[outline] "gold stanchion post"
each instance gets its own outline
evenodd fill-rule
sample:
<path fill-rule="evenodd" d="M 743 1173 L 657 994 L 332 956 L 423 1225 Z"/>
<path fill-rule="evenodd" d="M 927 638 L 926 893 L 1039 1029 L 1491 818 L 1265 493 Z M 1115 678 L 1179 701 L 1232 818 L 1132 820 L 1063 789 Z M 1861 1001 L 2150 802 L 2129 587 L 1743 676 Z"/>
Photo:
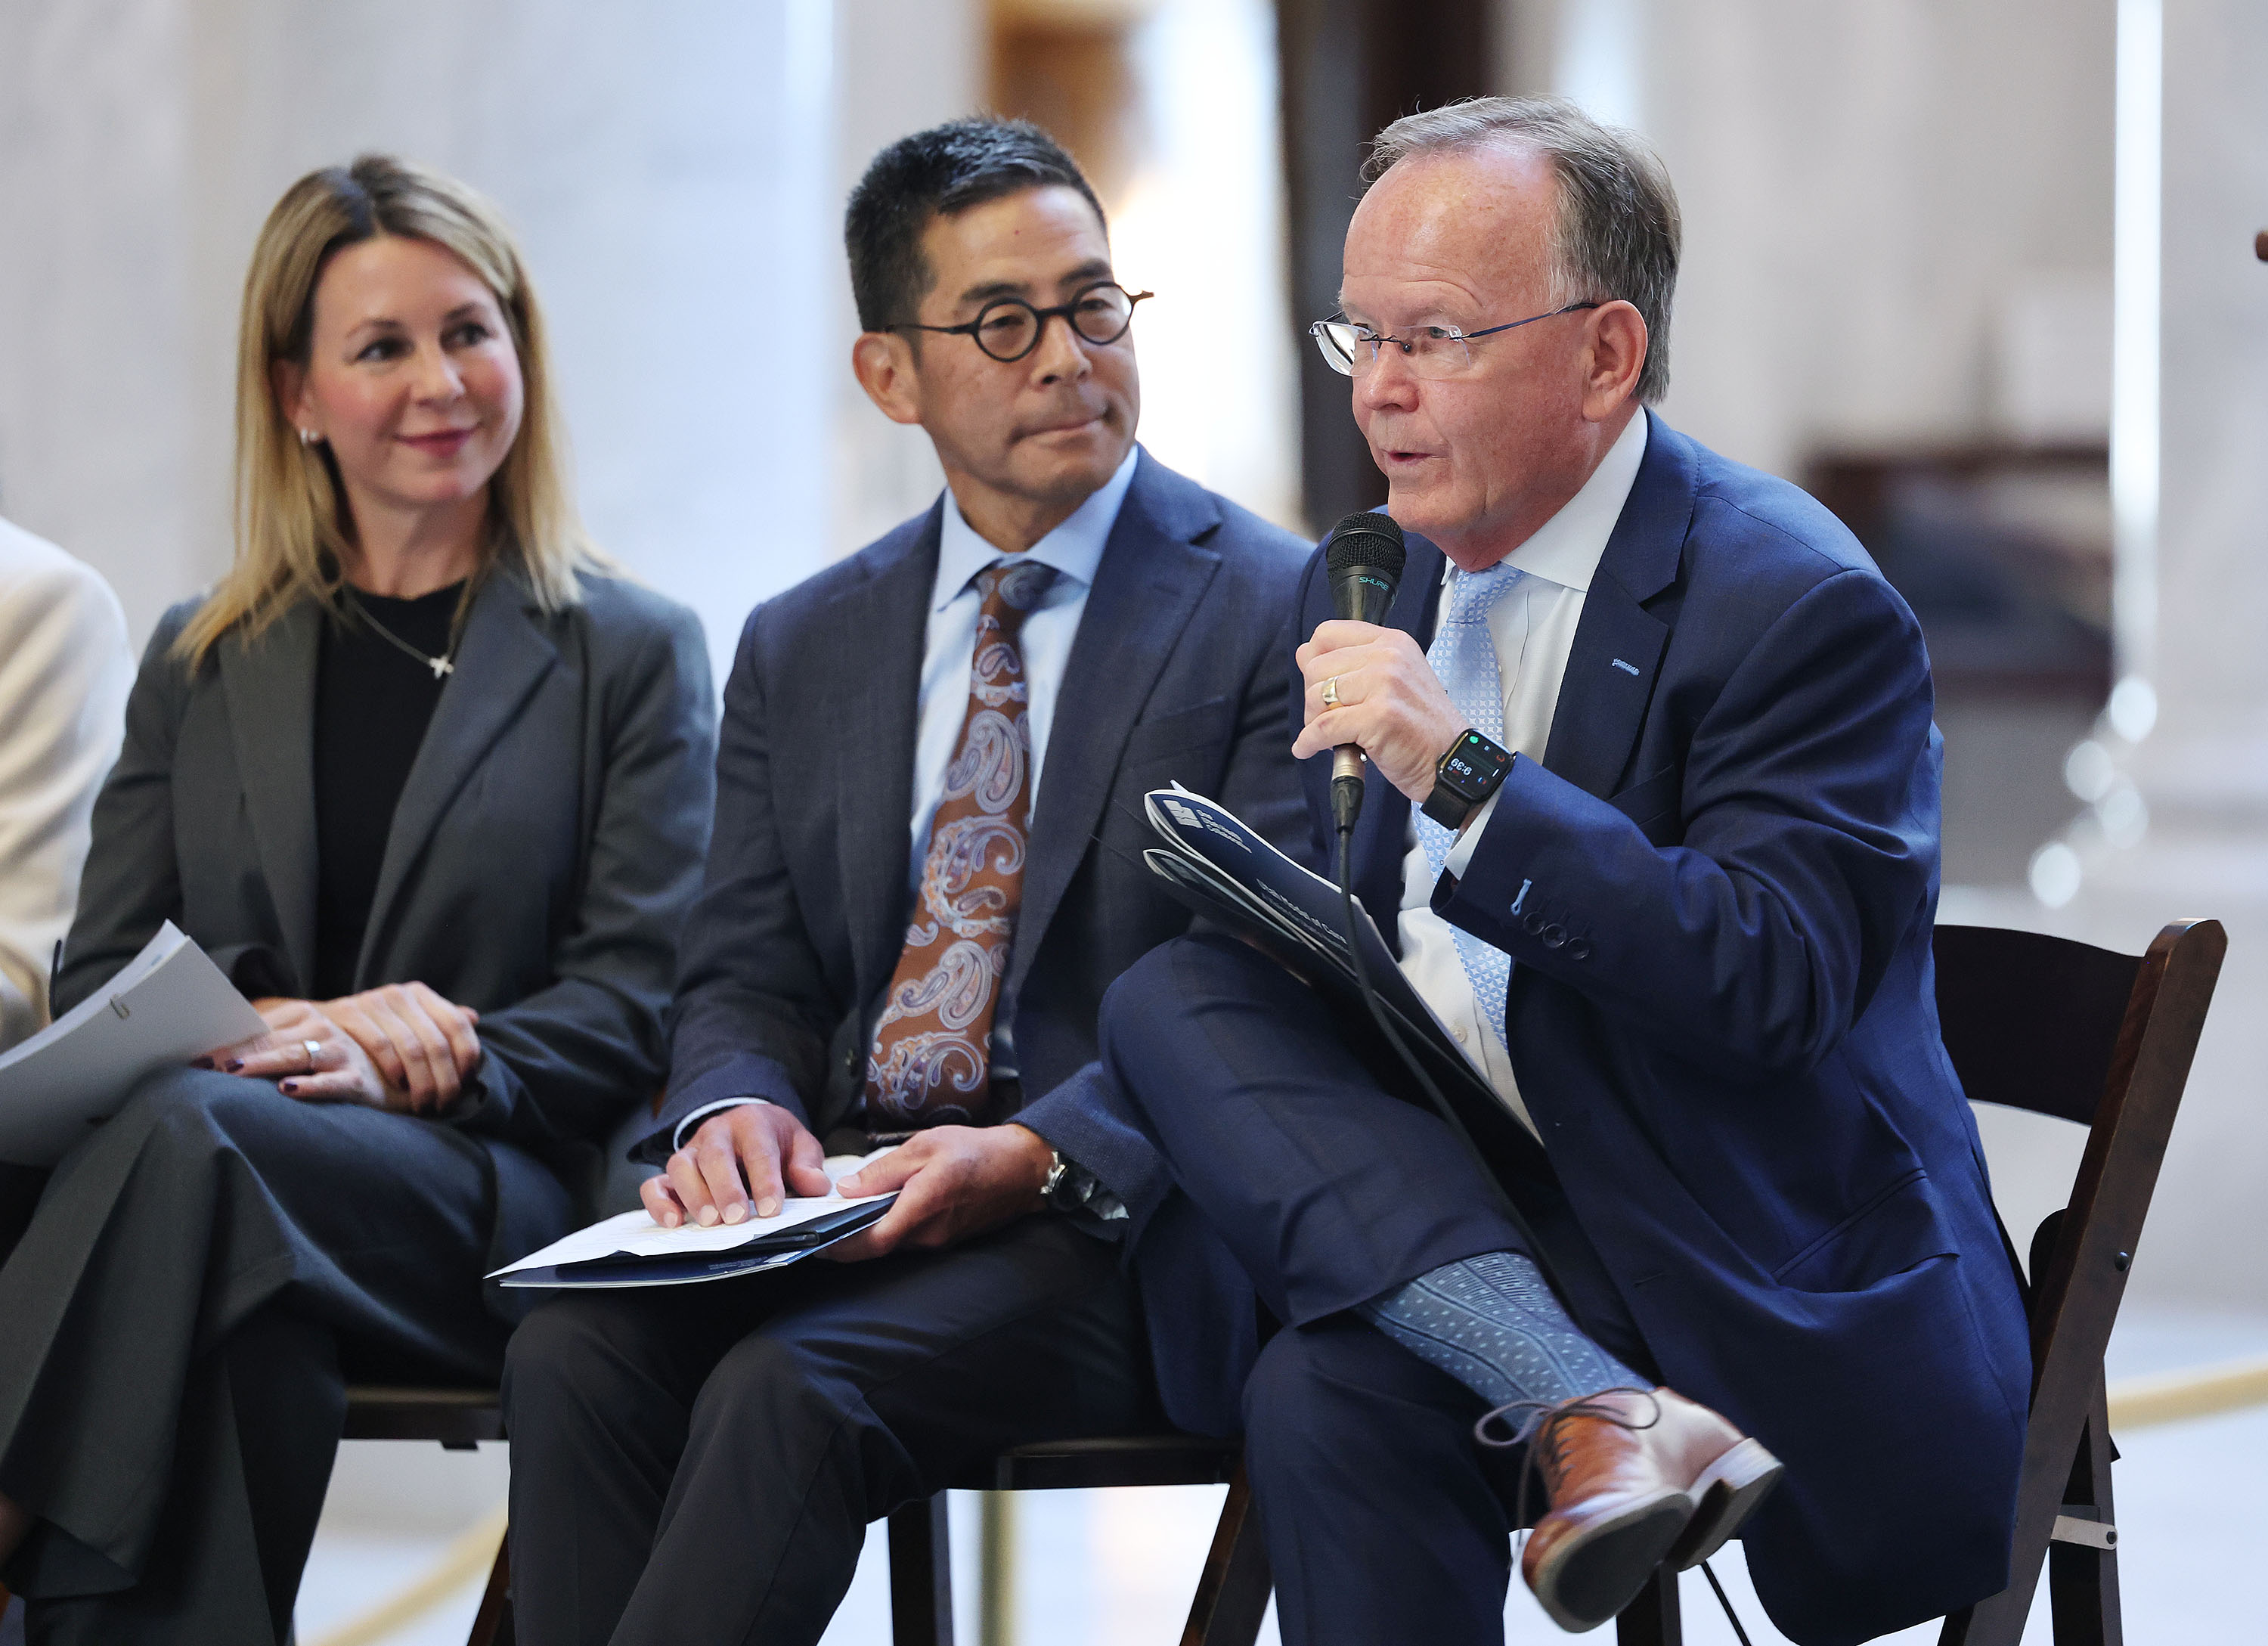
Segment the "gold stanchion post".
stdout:
<path fill-rule="evenodd" d="M 991 1490 L 982 1495 L 982 1516 L 979 1638 L 981 1646 L 1014 1646 L 1016 1639 L 1016 1494 Z"/>

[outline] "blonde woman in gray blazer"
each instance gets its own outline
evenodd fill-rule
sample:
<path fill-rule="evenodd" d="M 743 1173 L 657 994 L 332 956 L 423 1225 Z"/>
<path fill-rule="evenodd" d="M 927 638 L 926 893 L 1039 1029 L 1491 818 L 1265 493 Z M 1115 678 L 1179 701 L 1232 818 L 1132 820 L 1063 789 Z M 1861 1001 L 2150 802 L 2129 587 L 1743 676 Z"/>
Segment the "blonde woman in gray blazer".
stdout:
<path fill-rule="evenodd" d="M 711 806 L 712 693 L 702 636 L 689 612 L 616 576 L 581 535 L 563 482 L 540 315 L 511 240 L 487 203 L 455 182 L 369 156 L 295 184 L 263 229 L 247 283 L 239 376 L 239 555 L 229 579 L 160 624 L 129 699 L 124 752 L 102 793 L 56 1005 L 84 999 L 171 918 L 225 968 L 268 1021 L 269 1035 L 151 1079 L 57 1165 L 0 1275 L 0 1576 L 30 1600 L 33 1636 L 54 1642 L 284 1641 L 342 1426 L 346 1380 L 494 1380 L 511 1321 L 482 1273 L 568 1229 L 586 1212 L 600 1140 L 657 1088 L 679 919 L 697 881 Z"/>

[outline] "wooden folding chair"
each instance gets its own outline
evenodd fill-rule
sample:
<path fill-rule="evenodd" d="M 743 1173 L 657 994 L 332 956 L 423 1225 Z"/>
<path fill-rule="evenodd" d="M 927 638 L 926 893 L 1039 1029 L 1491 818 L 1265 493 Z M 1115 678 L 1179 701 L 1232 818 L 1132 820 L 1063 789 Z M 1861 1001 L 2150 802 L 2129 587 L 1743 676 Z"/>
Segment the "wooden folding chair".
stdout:
<path fill-rule="evenodd" d="M 1079 1440 L 1027 1446 L 1004 1453 L 978 1475 L 954 1483 L 960 1489 L 1011 1491 L 1229 1483 L 1230 1487 L 1182 1635 L 1180 1646 L 1254 1646 L 1267 1610 L 1273 1585 L 1237 1445 L 1185 1435 Z M 893 1513 L 888 1521 L 894 1646 L 953 1646 L 954 1637 L 945 1494 Z M 1678 1592 L 1669 1575 L 1659 1574 L 1617 1620 L 1617 1646 L 1678 1646 Z"/>
<path fill-rule="evenodd" d="M 2169 924 L 2139 959 L 2055 938 L 1993 929 L 1940 926 L 1935 935 L 1939 1008 L 1946 1045 L 1970 1098 L 2057 1117 L 2090 1127 L 2069 1204 L 2043 1221 L 2031 1240 L 2028 1299 L 2035 1373 L 2008 1589 L 1945 1621 L 1940 1646 L 2019 1646 L 2044 1561 L 2048 1570 L 2056 1646 L 2117 1646 L 2122 1640 L 2103 1357 L 2226 948 L 2226 933 L 2216 920 Z"/>
<path fill-rule="evenodd" d="M 1939 926 L 1934 937 L 1938 1005 L 1944 1042 L 1969 1098 L 2069 1119 L 2091 1129 L 2068 1206 L 2044 1220 L 2033 1237 L 2026 1297 L 2032 1328 L 2034 1387 L 2008 1590 L 1945 1621 L 1940 1646 L 2018 1646 L 2043 1562 L 2048 1567 L 2057 1646 L 2117 1646 L 2121 1640 L 2102 1358 L 2227 943 L 2218 921 L 2169 924 L 2139 959 L 2053 937 L 1991 928 Z M 1183 1646 L 1252 1646 L 1271 1586 L 1235 1451 L 1182 1436 L 1068 1443 L 1004 1454 L 989 1479 L 961 1483 L 984 1490 L 1234 1481 L 1182 1637 Z M 953 1639 L 943 1495 L 894 1514 L 890 1521 L 895 1646 L 949 1646 Z M 1617 1646 L 1683 1646 L 1680 1596 L 1675 1575 L 1660 1571 L 1616 1620 Z"/>
<path fill-rule="evenodd" d="M 969 1478 L 954 1482 L 959 1489 L 1003 1491 L 1227 1484 L 1231 1487 L 1183 1635 L 1183 1646 L 1253 1646 L 1264 1615 L 1272 1584 L 1251 1509 L 1238 1445 L 1181 1434 L 1075 1440 L 1025 1446 L 1003 1453 Z M 952 1646 L 954 1633 L 946 1494 L 941 1493 L 890 1515 L 888 1534 L 894 1646 Z"/>
<path fill-rule="evenodd" d="M 1254 1646 L 1273 1586 L 1236 1444 L 1181 1434 L 1077 1440 L 1023 1446 L 1002 1454 L 954 1487 L 965 1490 L 1024 1491 L 1228 1484 L 1228 1492 L 1182 1637 L 1182 1646 Z M 946 1493 L 893 1512 L 887 1521 L 893 1646 L 953 1646 L 954 1624 Z M 479 1442 L 505 1439 L 497 1393 L 485 1389 L 350 1387 L 344 1439 L 431 1441 L 448 1450 L 472 1450 Z M 1618 1646 L 1677 1646 L 1675 1587 L 1659 1577 L 1618 1622 Z M 511 1646 L 514 1638 L 507 1543 L 499 1547 L 467 1646 Z"/>
<path fill-rule="evenodd" d="M 2121 1638 L 2103 1356 L 2227 944 L 2219 922 L 2196 919 L 2166 926 L 2142 957 L 2130 956 L 2053 937 L 2001 929 L 1940 926 L 1934 935 L 1937 1001 L 1944 1044 L 1970 1099 L 2060 1118 L 2090 1128 L 2068 1205 L 2043 1220 L 2030 1243 L 2029 1279 L 2019 1266 L 2031 1327 L 2034 1382 L 2008 1589 L 1945 1621 L 1939 1646 L 2019 1646 L 2043 1563 L 2048 1567 L 2056 1646 L 2119 1646 Z M 1675 1581 L 1659 1573 L 1646 1594 L 1618 1620 L 1620 1646 L 1681 1646 Z"/>
<path fill-rule="evenodd" d="M 350 1386 L 344 1440 L 396 1440 L 437 1442 L 450 1450 L 473 1450 L 480 1442 L 505 1439 L 498 1391 L 488 1389 Z M 511 1646 L 513 1639 L 507 1539 L 499 1548 L 468 1639 L 468 1646 Z"/>
<path fill-rule="evenodd" d="M 1946 1046 L 1969 1097 L 2086 1124 L 2091 1132 L 2068 1206 L 2044 1220 L 2033 1237 L 2027 1296 L 2032 1328 L 2035 1381 L 2008 1590 L 1945 1622 L 1940 1646 L 2018 1646 L 2043 1564 L 2048 1568 L 2058 1646 L 2117 1646 L 2121 1640 L 2102 1358 L 2227 943 L 2218 921 L 2169 924 L 2139 959 L 2041 934 L 1941 926 L 1935 935 L 1938 1007 Z M 1273 1587 L 1235 1444 L 1167 1434 L 1079 1440 L 1014 1448 L 956 1487 L 1012 1491 L 1229 1483 L 1230 1489 L 1182 1637 L 1182 1646 L 1253 1646 Z M 888 1517 L 894 1646 L 951 1646 L 954 1632 L 946 1496 L 942 1493 Z M 427 1440 L 456 1450 L 504 1437 L 497 1395 L 489 1390 L 350 1389 L 346 1438 Z M 1660 1572 L 1617 1620 L 1617 1646 L 1681 1646 L 1680 1595 L 1674 1576 Z M 500 1549 L 468 1646 L 508 1646 L 512 1637 L 508 1555 Z"/>

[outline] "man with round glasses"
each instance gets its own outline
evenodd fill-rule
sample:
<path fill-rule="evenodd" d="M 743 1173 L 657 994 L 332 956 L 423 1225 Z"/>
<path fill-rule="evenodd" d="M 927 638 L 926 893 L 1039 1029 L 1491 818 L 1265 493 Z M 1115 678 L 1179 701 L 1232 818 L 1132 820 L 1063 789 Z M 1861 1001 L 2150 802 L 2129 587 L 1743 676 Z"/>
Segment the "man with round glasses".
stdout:
<path fill-rule="evenodd" d="M 935 506 L 752 614 L 725 695 L 716 823 L 703 890 L 684 932 L 666 1094 L 637 1156 L 660 1167 L 644 1203 L 663 1225 L 729 1226 L 828 1187 L 821 1156 L 899 1146 L 842 1185 L 847 1194 L 901 1191 L 887 1217 L 819 1262 L 706 1286 L 572 1295 L 539 1310 L 512 1343 L 505 1392 L 513 1444 L 512 1554 L 519 1633 L 539 1641 L 815 1642 L 850 1581 L 869 1522 L 936 1492 L 1009 1445 L 1138 1428 L 1155 1409 L 1133 1298 L 1118 1261 L 1131 1140 L 1089 1080 L 1101 995 L 1129 963 L 1189 923 L 1143 862 L 1142 795 L 1175 780 L 1220 796 L 1273 838 L 1300 832 L 1291 686 L 1277 664 L 1307 546 L 1163 467 L 1134 443 L 1140 394 L 1130 321 L 1143 297 L 1116 284 L 1101 207 L 1071 159 L 1033 125 L 970 119 L 913 135 L 881 151 L 850 198 L 845 235 L 860 325 L 851 365 L 876 407 L 930 436 L 947 481 Z"/>
<path fill-rule="evenodd" d="M 1795 487 L 1716 456 L 1659 418 L 1681 227 L 1669 179 L 1643 145 L 1561 101 L 1490 99 L 1407 117 L 1381 133 L 1345 244 L 1341 314 L 1311 329 L 1350 395 L 1410 552 L 1384 624 L 1336 620 L 1322 556 L 1312 564 L 1286 669 L 1305 703 L 1299 742 L 1315 852 L 1332 853 L 1331 749 L 1358 744 L 1369 760 L 1351 882 L 1418 993 L 1496 1096 L 1484 1175 L 1376 1036 L 1250 947 L 1198 934 L 1152 951 L 1113 989 L 1101 1033 L 1109 1080 L 1170 1169 L 1167 1185 L 1126 1198 L 1167 1413 L 1185 1427 L 1242 1431 L 1287 1645 L 1499 1639 L 1514 1530 L 1537 1513 L 1519 1568 L 1555 1621 L 1587 1629 L 1737 1535 L 1765 1608 L 1803 1646 L 1860 1641 L 1958 1609 L 2005 1586 L 2029 1384 L 2026 1321 L 1969 1113 L 1940 1041 L 1932 983 L 1940 772 L 1927 657 L 1914 617 L 1841 525 Z M 1259 1305 L 1265 1343 L 1207 1330 Z"/>
<path fill-rule="evenodd" d="M 1134 305 L 1154 295 L 1149 292 L 1130 293 L 1112 281 L 1099 281 L 1080 289 L 1068 302 L 1042 308 L 1020 298 L 1003 297 L 986 302 L 973 320 L 951 326 L 904 322 L 888 328 L 971 336 L 987 356 L 1005 365 L 1021 361 L 1040 345 L 1048 320 L 1061 319 L 1087 343 L 1104 347 L 1120 341 L 1130 326 Z"/>

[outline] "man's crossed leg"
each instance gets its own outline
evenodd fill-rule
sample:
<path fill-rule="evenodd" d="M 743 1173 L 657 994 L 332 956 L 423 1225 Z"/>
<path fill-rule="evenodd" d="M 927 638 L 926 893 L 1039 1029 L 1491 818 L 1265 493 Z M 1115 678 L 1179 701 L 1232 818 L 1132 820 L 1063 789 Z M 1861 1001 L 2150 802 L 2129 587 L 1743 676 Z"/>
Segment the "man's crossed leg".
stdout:
<path fill-rule="evenodd" d="M 1141 1110 L 1179 1185 L 1236 1258 L 1282 1330 L 1266 1346 L 1245 1390 L 1248 1460 L 1277 1578 L 1286 1641 L 1483 1638 L 1499 1628 L 1521 1472 L 1483 1443 L 1527 1442 L 1543 1483 L 1543 1517 L 1523 1554 L 1523 1573 L 1546 1610 L 1567 1628 L 1587 1628 L 1619 1611 L 1660 1563 L 1695 1564 L 1728 1537 L 1771 1486 L 1778 1465 L 1722 1420 L 1633 1368 L 1651 1362 L 1611 1283 L 1564 1207 L 1528 1208 L 1553 1265 L 1573 1279 L 1580 1325 L 1552 1292 L 1519 1228 L 1498 1209 L 1479 1169 L 1436 1116 L 1389 1093 L 1344 1044 L 1322 1000 L 1264 956 L 1229 939 L 1183 939 L 1146 956 L 1119 981 L 1104 1008 L 1105 1061 Z"/>

